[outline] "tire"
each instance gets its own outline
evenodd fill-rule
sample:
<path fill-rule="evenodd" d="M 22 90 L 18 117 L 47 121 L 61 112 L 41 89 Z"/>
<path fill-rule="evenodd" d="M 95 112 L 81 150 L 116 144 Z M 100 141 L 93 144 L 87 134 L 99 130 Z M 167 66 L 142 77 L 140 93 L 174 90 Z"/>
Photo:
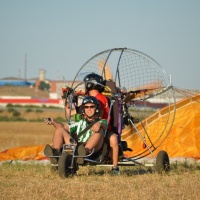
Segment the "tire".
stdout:
<path fill-rule="evenodd" d="M 170 164 L 169 157 L 167 153 L 167 152 L 162 150 L 161 152 L 160 150 L 157 156 L 156 163 L 156 171 L 159 173 L 161 173 L 165 171 L 165 172 L 169 172 L 170 170 Z"/>
<path fill-rule="evenodd" d="M 77 170 L 77 166 L 75 158 L 74 161 L 73 168 L 71 168 L 72 156 L 71 154 L 64 153 L 60 156 L 58 164 L 58 172 L 60 177 L 64 178 L 68 178 L 68 177 L 73 175 L 75 174 Z"/>

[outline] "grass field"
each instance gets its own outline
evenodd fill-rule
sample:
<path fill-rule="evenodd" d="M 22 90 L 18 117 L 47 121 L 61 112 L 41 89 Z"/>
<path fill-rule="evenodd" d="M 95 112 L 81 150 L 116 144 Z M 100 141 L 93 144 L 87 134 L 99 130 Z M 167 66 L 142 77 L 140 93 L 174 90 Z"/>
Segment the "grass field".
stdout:
<path fill-rule="evenodd" d="M 5 163 L 0 166 L 0 199 L 13 199 L 17 200 L 34 199 L 52 199 L 57 200 L 64 199 L 83 199 L 87 200 L 90 199 L 99 200 L 97 199 L 122 200 L 126 199 L 129 200 L 139 199 L 156 200 L 164 200 L 168 199 L 181 200 L 195 200 L 199 199 L 200 193 L 199 186 L 200 188 L 200 168 L 194 164 L 192 165 L 183 164 L 183 165 L 174 166 L 169 174 L 163 174 L 161 175 L 141 168 L 133 167 L 125 167 L 121 168 L 121 175 L 115 176 L 110 175 L 108 169 L 97 167 L 81 167 L 77 174 L 74 177 L 66 179 L 62 179 L 55 173 L 51 173 L 50 170 L 49 164 L 35 164 Z"/>
<path fill-rule="evenodd" d="M 2 151 L 11 148 L 20 146 L 39 145 L 50 143 L 52 139 L 53 135 L 54 128 L 51 126 L 47 126 L 43 123 L 37 122 L 0 122 L 1 131 L 0 132 L 0 139 L 1 137 L 0 144 L 0 151 Z"/>
<path fill-rule="evenodd" d="M 0 144 L 0 151 L 13 147 L 23 146 L 36 145 L 51 143 L 51 142 L 53 135 L 54 130 L 53 126 L 47 126 L 43 121 L 43 119 L 50 116 L 54 118 L 60 117 L 64 118 L 64 111 L 61 109 L 43 109 L 43 112 L 36 112 L 35 113 L 34 108 L 32 112 L 26 112 L 26 109 L 22 108 L 20 109 L 14 108 L 20 111 L 20 117 L 25 119 L 28 120 L 35 120 L 38 122 L 24 121 L 26 122 L 16 121 L 6 122 L 4 121 L 0 122 L 0 139 L 1 137 Z M 12 112 L 8 112 L 8 110 L 4 109 L 0 114 L 0 116 L 5 116 L 10 117 L 12 116 Z"/>

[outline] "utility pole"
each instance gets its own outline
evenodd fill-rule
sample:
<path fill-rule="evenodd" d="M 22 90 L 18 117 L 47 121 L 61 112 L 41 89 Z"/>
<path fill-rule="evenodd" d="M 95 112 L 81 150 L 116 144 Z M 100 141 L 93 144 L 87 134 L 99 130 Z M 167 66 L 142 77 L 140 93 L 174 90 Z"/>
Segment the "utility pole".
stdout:
<path fill-rule="evenodd" d="M 27 80 L 27 54 L 25 54 L 25 78 L 24 76 L 26 82 Z"/>

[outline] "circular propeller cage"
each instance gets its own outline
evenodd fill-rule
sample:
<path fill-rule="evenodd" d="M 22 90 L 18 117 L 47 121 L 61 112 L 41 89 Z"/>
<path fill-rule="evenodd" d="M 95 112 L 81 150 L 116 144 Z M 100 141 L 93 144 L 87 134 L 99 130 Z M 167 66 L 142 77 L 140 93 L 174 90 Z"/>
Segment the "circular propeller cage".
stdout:
<path fill-rule="evenodd" d="M 138 94 L 126 103 L 128 109 L 128 113 L 135 119 L 139 119 L 138 123 L 133 122 L 134 120 L 130 121 L 122 130 L 121 136 L 121 140 L 125 140 L 133 151 L 123 152 L 128 157 L 138 159 L 146 156 L 150 154 L 155 150 L 163 143 L 170 131 L 175 117 L 175 100 L 174 91 L 171 82 L 171 77 L 167 74 L 159 63 L 148 55 L 136 50 L 124 48 L 113 48 L 115 49 L 110 49 L 97 54 L 88 60 L 79 70 L 74 79 L 71 87 L 76 89 L 74 90 L 84 90 L 83 78 L 88 74 L 95 73 L 102 76 L 106 80 L 112 79 L 116 84 L 117 88 L 125 93 L 135 92 Z"/>

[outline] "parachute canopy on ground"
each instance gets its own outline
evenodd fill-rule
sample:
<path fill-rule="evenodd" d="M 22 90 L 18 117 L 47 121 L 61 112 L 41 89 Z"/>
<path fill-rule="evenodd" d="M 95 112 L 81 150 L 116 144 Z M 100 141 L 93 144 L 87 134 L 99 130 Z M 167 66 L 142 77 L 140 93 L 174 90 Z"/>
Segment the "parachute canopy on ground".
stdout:
<path fill-rule="evenodd" d="M 168 153 L 169 157 L 179 157 L 200 159 L 200 136 L 199 138 L 200 130 L 200 95 L 196 95 L 196 96 L 189 98 L 183 100 L 176 103 L 176 113 L 174 122 L 171 130 L 169 134 L 164 141 L 164 142 L 154 151 L 156 155 L 160 150 L 164 150 Z M 137 151 L 143 148 L 143 143 L 141 139 L 135 132 L 132 127 L 127 127 L 124 131 L 122 135 L 122 139 L 127 140 L 128 144 L 133 151 L 131 152 L 125 152 L 126 156 L 132 157 L 137 153 Z M 166 108 L 163 108 L 153 115 L 146 119 L 144 123 L 149 123 L 147 128 L 148 132 L 151 137 L 151 141 L 156 141 L 158 136 L 154 133 L 154 129 L 162 122 L 165 117 Z M 141 132 L 142 135 L 145 135 L 144 131 L 138 124 L 137 127 Z M 147 144 L 151 145 L 147 137 L 146 138 Z"/>

